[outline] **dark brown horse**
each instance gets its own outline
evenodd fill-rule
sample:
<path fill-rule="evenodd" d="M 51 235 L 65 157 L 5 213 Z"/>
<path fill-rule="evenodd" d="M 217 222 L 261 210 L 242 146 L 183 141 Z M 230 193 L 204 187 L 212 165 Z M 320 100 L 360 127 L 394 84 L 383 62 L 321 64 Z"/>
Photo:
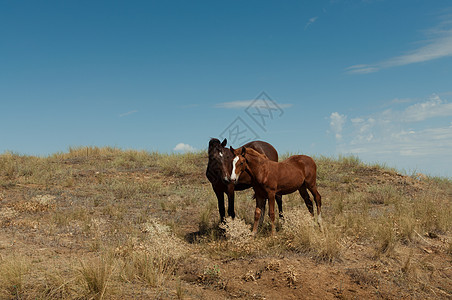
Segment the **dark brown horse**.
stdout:
<path fill-rule="evenodd" d="M 207 177 L 210 182 L 218 200 L 218 206 L 221 222 L 223 222 L 225 218 L 225 213 L 224 194 L 226 193 L 228 197 L 228 215 L 234 218 L 235 216 L 234 203 L 234 190 L 240 191 L 252 187 L 251 178 L 248 174 L 244 174 L 241 178 L 234 183 L 230 182 L 230 176 L 232 169 L 232 161 L 234 156 L 230 149 L 225 147 L 228 141 L 225 139 L 220 143 L 219 139 L 212 138 L 209 142 L 208 154 L 209 158 L 206 174 Z M 264 155 L 273 161 L 278 161 L 278 154 L 274 147 L 268 143 L 261 141 L 253 141 L 243 146 L 246 147 Z M 279 196 L 275 198 L 279 208 L 279 216 L 282 217 L 282 197 Z M 265 211 L 265 202 L 263 208 Z"/>
<path fill-rule="evenodd" d="M 272 230 L 272 235 L 274 232 L 274 227 L 275 215 L 274 211 L 275 203 L 275 197 L 292 193 L 298 190 L 312 216 L 314 216 L 313 211 L 313 204 L 307 191 L 308 189 L 313 196 L 317 207 L 317 221 L 320 226 L 321 220 L 321 195 L 318 193 L 316 185 L 316 165 L 314 161 L 311 157 L 303 155 L 295 155 L 290 157 L 282 162 L 278 162 L 272 161 L 260 153 L 250 148 L 244 147 L 235 150 L 231 147 L 230 149 L 234 154 L 232 170 L 230 178 L 232 182 L 239 182 L 241 177 L 245 174 L 253 178 L 253 188 L 255 192 L 256 200 L 255 221 L 254 219 L 253 233 L 257 233 L 258 226 L 258 222 L 265 206 L 265 200 L 267 197 L 269 204 L 269 216 L 271 220 Z"/>

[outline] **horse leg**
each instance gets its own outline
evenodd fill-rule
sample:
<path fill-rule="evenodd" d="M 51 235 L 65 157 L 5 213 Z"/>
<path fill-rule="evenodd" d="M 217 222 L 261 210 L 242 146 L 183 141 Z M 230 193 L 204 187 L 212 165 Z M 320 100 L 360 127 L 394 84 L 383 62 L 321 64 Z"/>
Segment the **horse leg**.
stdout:
<path fill-rule="evenodd" d="M 265 217 L 266 203 L 267 200 L 265 198 L 263 201 L 263 204 L 261 208 L 259 209 L 261 209 L 261 213 L 259 221 L 259 225 L 257 226 L 262 227 L 263 222 Z"/>
<path fill-rule="evenodd" d="M 220 217 L 220 222 L 224 222 L 225 218 L 225 214 L 224 197 L 224 192 L 220 190 L 216 189 L 214 189 L 214 191 L 216 195 L 218 202 L 218 206 Z"/>
<path fill-rule="evenodd" d="M 233 220 L 235 217 L 234 201 L 235 197 L 234 190 L 234 185 L 230 184 L 228 186 L 227 197 L 228 195 L 228 214 Z"/>
<path fill-rule="evenodd" d="M 275 195 L 275 199 L 278 206 L 279 212 L 279 218 L 282 219 L 284 218 L 283 215 L 282 197 L 282 195 L 277 195 L 279 194 Z"/>
<path fill-rule="evenodd" d="M 312 217 L 314 217 L 313 208 L 313 204 L 308 193 L 306 188 L 306 184 L 304 183 L 300 188 L 299 190 L 298 190 L 306 205 Z"/>
<path fill-rule="evenodd" d="M 265 200 L 264 198 L 264 203 L 262 207 L 260 207 L 261 211 L 260 214 L 260 218 L 258 223 L 258 227 L 261 227 L 263 223 L 265 215 L 266 198 Z M 257 204 L 257 197 L 256 192 L 253 197 L 256 201 L 256 206 Z"/>
<path fill-rule="evenodd" d="M 318 191 L 315 183 L 311 185 L 308 185 L 308 188 L 312 195 L 313 195 L 317 210 L 317 222 L 320 227 L 321 227 L 322 220 L 321 213 L 321 196 Z"/>
<path fill-rule="evenodd" d="M 271 234 L 274 235 L 275 231 L 275 194 L 274 192 L 270 192 L 269 194 L 268 192 L 269 211 L 269 215 L 271 222 Z"/>
<path fill-rule="evenodd" d="M 254 220 L 253 231 L 252 231 L 255 236 L 257 233 L 258 227 L 261 217 L 263 211 L 265 211 L 265 198 L 259 197 L 261 196 L 256 196 L 256 206 Z"/>

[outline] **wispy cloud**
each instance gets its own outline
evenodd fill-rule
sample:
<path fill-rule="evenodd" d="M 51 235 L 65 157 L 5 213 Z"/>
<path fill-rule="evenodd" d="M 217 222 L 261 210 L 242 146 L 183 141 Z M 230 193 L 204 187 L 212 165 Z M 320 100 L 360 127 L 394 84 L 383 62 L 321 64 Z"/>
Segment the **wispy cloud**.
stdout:
<path fill-rule="evenodd" d="M 450 126 L 446 126 L 435 128 L 429 128 L 418 130 L 409 130 L 399 129 L 398 131 L 390 132 L 385 136 L 381 133 L 376 135 L 370 134 L 364 139 L 363 135 L 358 136 L 347 146 L 341 144 L 341 151 L 362 155 L 374 155 L 376 159 L 380 157 L 389 157 L 396 160 L 399 157 L 425 157 L 430 156 L 431 160 L 435 155 L 437 160 L 443 160 L 445 156 L 451 158 L 450 149 L 452 149 L 452 122 Z M 374 128 L 375 131 L 381 130 L 381 128 Z"/>
<path fill-rule="evenodd" d="M 354 65 L 346 68 L 347 73 L 354 74 L 365 74 L 375 72 L 379 70 L 381 68 L 375 65 L 373 66 L 365 64 L 360 64 L 358 65 Z"/>
<path fill-rule="evenodd" d="M 397 103 L 391 108 L 376 112 L 370 115 L 349 117 L 336 112 L 330 114 L 330 131 L 334 133 L 338 152 L 343 153 L 352 153 L 371 160 L 381 160 L 395 164 L 405 160 L 405 164 L 413 168 L 424 165 L 427 169 L 429 163 L 435 162 L 437 168 L 450 173 L 444 166 L 445 163 L 452 163 L 452 122 L 450 122 L 452 115 L 452 104 L 436 95 L 415 103 Z M 400 105 L 405 105 L 401 110 Z"/>
<path fill-rule="evenodd" d="M 188 144 L 182 143 L 178 143 L 173 149 L 173 151 L 184 152 L 193 152 L 197 150 L 192 146 Z"/>
<path fill-rule="evenodd" d="M 317 16 L 310 18 L 306 24 L 304 28 L 304 30 L 307 30 L 318 18 L 318 16 Z"/>
<path fill-rule="evenodd" d="M 401 104 L 413 102 L 415 100 L 408 98 L 396 98 L 391 101 L 391 104 Z"/>
<path fill-rule="evenodd" d="M 228 102 L 219 103 L 214 106 L 218 108 L 235 109 L 241 109 L 246 108 L 252 105 L 258 106 L 259 105 L 265 105 L 264 101 L 269 101 L 267 100 L 256 99 L 254 100 L 243 100 Z M 276 106 L 277 105 L 280 108 L 287 108 L 292 106 L 292 104 L 286 103 L 287 104 L 277 103 L 272 100 Z"/>
<path fill-rule="evenodd" d="M 123 117 L 131 115 L 138 112 L 138 110 L 131 110 L 133 111 L 129 111 L 125 113 L 120 114 L 119 117 Z"/>
<path fill-rule="evenodd" d="M 408 107 L 401 116 L 401 120 L 407 122 L 416 122 L 425 120 L 429 118 L 441 117 L 446 116 L 452 116 L 452 103 L 449 103 L 443 100 L 437 95 L 432 95 L 428 101 L 417 103 Z"/>
<path fill-rule="evenodd" d="M 341 140 L 342 138 L 342 133 L 343 127 L 347 119 L 348 118 L 344 115 L 342 115 L 337 112 L 333 112 L 330 116 L 330 126 L 331 130 L 335 133 L 335 137 L 337 140 Z"/>
<path fill-rule="evenodd" d="M 434 28 L 425 31 L 426 36 L 426 40 L 419 42 L 424 45 L 409 51 L 404 54 L 400 55 L 372 64 L 360 64 L 351 66 L 346 68 L 346 72 L 352 74 L 364 74 L 376 72 L 382 69 L 407 65 L 415 63 L 425 62 L 450 56 L 452 56 L 452 23 L 450 20 L 451 14 L 448 18 L 444 17 L 442 22 Z"/>

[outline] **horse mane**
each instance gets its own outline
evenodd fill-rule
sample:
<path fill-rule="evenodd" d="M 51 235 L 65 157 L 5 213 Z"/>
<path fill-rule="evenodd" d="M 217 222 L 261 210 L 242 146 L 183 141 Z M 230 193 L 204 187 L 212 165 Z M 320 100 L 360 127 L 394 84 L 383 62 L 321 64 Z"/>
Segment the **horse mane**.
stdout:
<path fill-rule="evenodd" d="M 246 147 L 246 151 L 245 156 L 248 154 L 250 154 L 252 156 L 256 156 L 260 158 L 267 159 L 269 158 L 264 154 L 259 152 L 252 148 Z"/>

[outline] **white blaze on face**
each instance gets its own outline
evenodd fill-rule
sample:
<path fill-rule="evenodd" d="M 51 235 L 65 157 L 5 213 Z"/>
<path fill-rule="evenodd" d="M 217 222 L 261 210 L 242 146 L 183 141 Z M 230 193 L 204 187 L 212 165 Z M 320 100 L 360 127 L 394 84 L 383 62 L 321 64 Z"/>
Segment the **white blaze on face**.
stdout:
<path fill-rule="evenodd" d="M 237 174 L 235 173 L 236 169 L 236 165 L 239 159 L 239 158 L 237 155 L 233 160 L 232 165 L 233 167 L 231 175 L 231 180 L 235 180 L 239 179 L 237 178 Z"/>

